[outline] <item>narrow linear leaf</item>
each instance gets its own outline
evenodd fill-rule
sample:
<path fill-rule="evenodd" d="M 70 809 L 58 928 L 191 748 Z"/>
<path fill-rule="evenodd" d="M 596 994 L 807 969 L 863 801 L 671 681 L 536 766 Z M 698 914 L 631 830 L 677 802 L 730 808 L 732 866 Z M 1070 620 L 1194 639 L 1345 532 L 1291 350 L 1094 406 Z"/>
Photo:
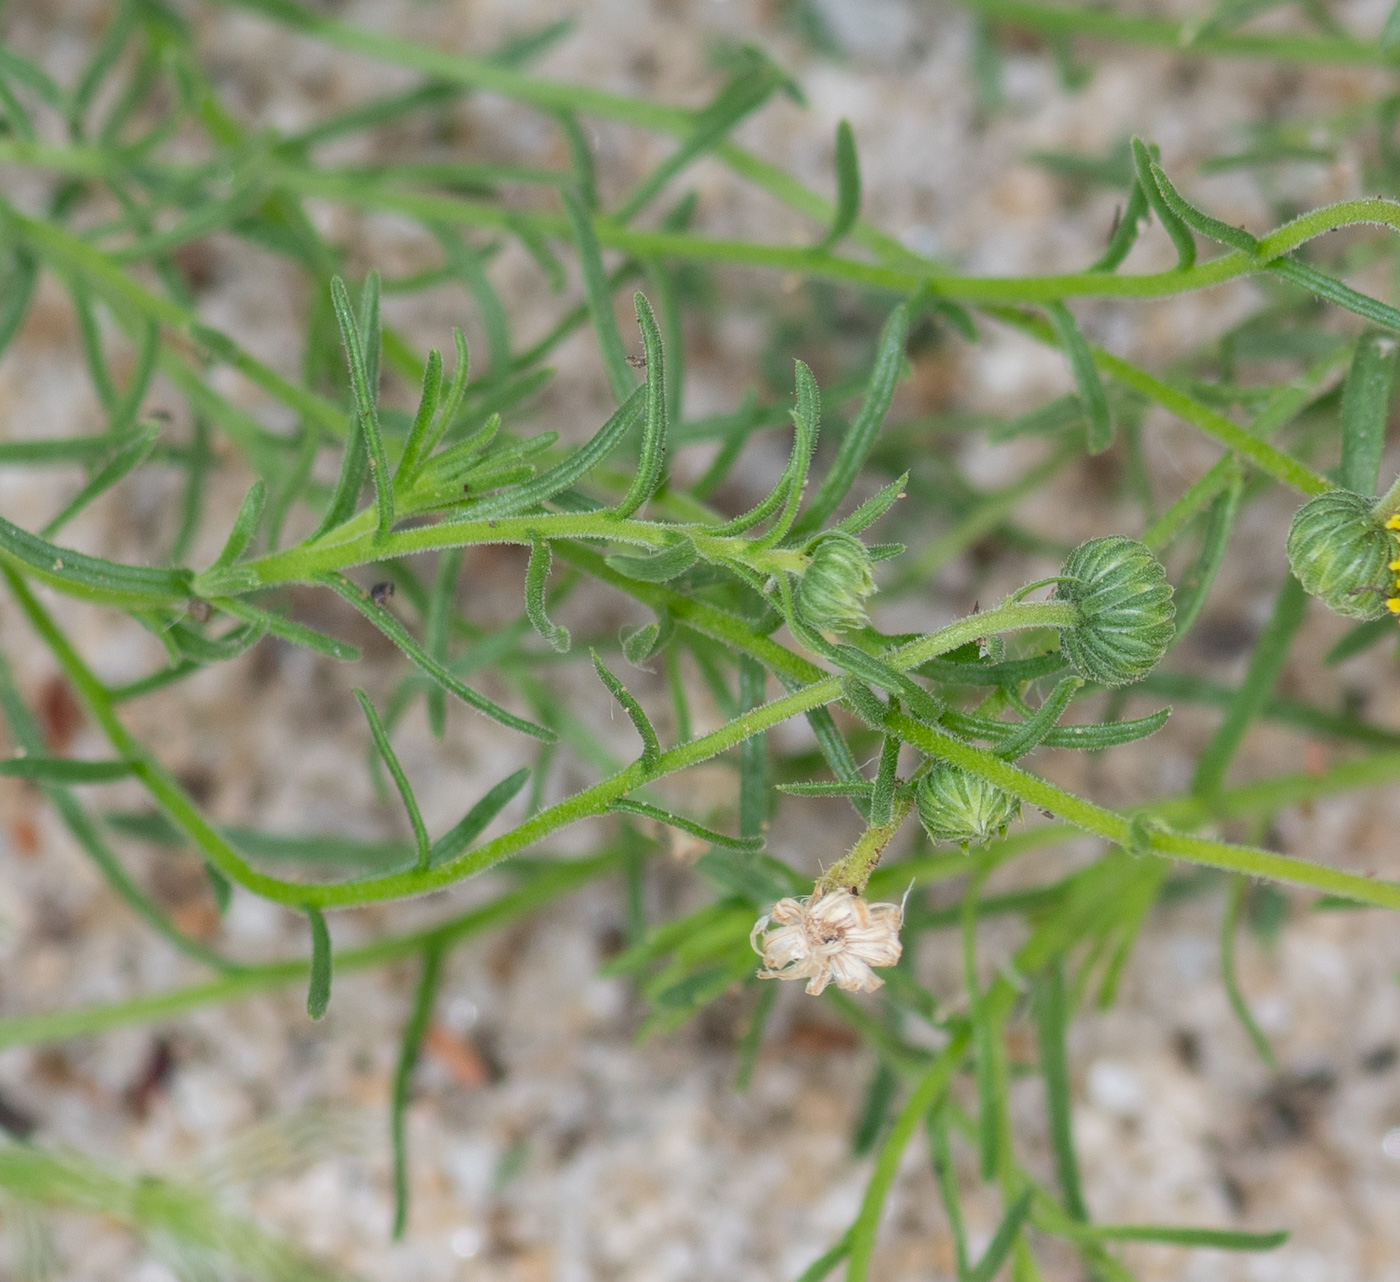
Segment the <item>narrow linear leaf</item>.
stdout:
<path fill-rule="evenodd" d="M 41 531 L 42 537 L 49 538 L 94 501 L 142 464 L 149 456 L 163 427 L 159 422 L 151 422 L 128 434 L 127 438 L 90 480 Z"/>
<path fill-rule="evenodd" d="M 1210 239 L 1252 255 L 1258 250 L 1258 240 L 1246 230 L 1214 218 L 1191 204 L 1183 198 L 1157 163 L 1149 162 L 1149 174 L 1163 201 L 1179 219 L 1189 227 Z"/>
<path fill-rule="evenodd" d="M 1388 639 L 1396 639 L 1395 619 L 1388 616 L 1358 624 L 1327 651 L 1323 659 L 1324 666 L 1335 666 L 1359 654 Z"/>
<path fill-rule="evenodd" d="M 1382 28 L 1379 38 L 1380 48 L 1390 50 L 1400 44 L 1400 3 L 1397 3 L 1390 11 Z"/>
<path fill-rule="evenodd" d="M 529 620 L 536 632 L 559 654 L 569 651 L 571 640 L 567 627 L 556 625 L 549 619 L 546 607 L 545 590 L 552 559 L 549 543 L 536 537 L 532 539 L 531 550 L 525 578 L 526 609 Z"/>
<path fill-rule="evenodd" d="M 805 491 L 811 460 L 817 445 L 820 421 L 820 393 L 815 378 L 806 364 L 799 360 L 795 362 L 795 407 L 792 413 L 794 436 L 789 462 L 778 487 L 786 493 L 783 508 L 773 525 L 756 543 L 758 549 L 777 545 L 792 527 Z"/>
<path fill-rule="evenodd" d="M 643 742 L 642 765 L 648 771 L 653 768 L 660 755 L 661 749 L 656 733 L 644 710 L 619 679 L 605 666 L 595 650 L 590 649 L 591 658 L 599 677 L 628 715 Z"/>
<path fill-rule="evenodd" d="M 662 583 L 677 578 L 692 568 L 699 559 L 699 553 L 692 539 L 682 536 L 673 544 L 647 557 L 622 553 L 606 557 L 606 564 L 619 573 L 643 582 Z"/>
<path fill-rule="evenodd" d="M 262 515 L 267 495 L 266 482 L 260 478 L 252 486 L 243 501 L 227 540 L 219 555 L 209 568 L 209 572 L 217 572 L 229 568 L 240 558 L 252 539 Z"/>
<path fill-rule="evenodd" d="M 332 658 L 344 661 L 358 661 L 362 655 L 358 648 L 267 610 L 252 605 L 245 601 L 229 597 L 211 597 L 211 604 L 221 611 L 261 627 L 274 636 Z"/>
<path fill-rule="evenodd" d="M 638 291 L 634 296 L 636 316 L 642 335 L 646 360 L 645 399 L 645 415 L 640 455 L 634 477 L 627 493 L 614 511 L 618 518 L 630 517 L 651 498 L 661 480 L 665 464 L 668 426 L 663 347 L 660 332 L 650 302 Z"/>
<path fill-rule="evenodd" d="M 897 736 L 887 735 L 884 739 L 876 777 L 871 794 L 869 822 L 872 826 L 880 827 L 889 824 L 892 819 L 897 780 L 896 773 L 901 743 Z"/>
<path fill-rule="evenodd" d="M 1209 1249 L 1250 1251 L 1273 1250 L 1285 1244 L 1290 1234 L 1284 1230 L 1262 1233 L 1254 1233 L 1220 1229 L 1145 1225 L 1094 1225 L 1075 1235 L 1110 1241 L 1140 1241 Z"/>
<path fill-rule="evenodd" d="M 1323 299 L 1361 316 L 1372 323 L 1392 331 L 1400 332 L 1400 311 L 1376 299 L 1352 289 L 1339 280 L 1293 258 L 1282 258 L 1267 265 L 1269 271 Z"/>
<path fill-rule="evenodd" d="M 881 518 L 896 502 L 905 496 L 909 473 L 905 472 L 896 480 L 883 488 L 833 528 L 857 536 Z"/>
<path fill-rule="evenodd" d="M 646 389 L 638 385 L 594 437 L 555 467 L 532 479 L 515 486 L 503 494 L 468 505 L 463 509 L 463 519 L 480 520 L 512 515 L 537 507 L 567 489 L 594 469 L 618 446 L 642 415 L 646 404 Z"/>
<path fill-rule="evenodd" d="M 97 603 L 141 609 L 183 604 L 191 595 L 192 575 L 185 569 L 164 569 L 130 566 L 87 555 L 54 544 L 15 525 L 0 516 L 0 557 L 18 570 L 32 574 L 58 590 Z"/>
<path fill-rule="evenodd" d="M 99 761 L 37 756 L 23 756 L 0 760 L 0 776 L 32 780 L 36 782 L 66 785 L 109 782 L 129 777 L 133 768 L 132 763 L 124 760 Z"/>
<path fill-rule="evenodd" d="M 1167 203 L 1152 176 L 1151 168 L 1156 156 L 1141 139 L 1134 137 L 1130 144 L 1137 181 L 1156 217 L 1171 239 L 1178 254 L 1178 270 L 1187 270 L 1195 264 L 1196 248 L 1194 237 L 1190 229 Z"/>
<path fill-rule="evenodd" d="M 1041 1066 L 1057 1178 L 1067 1211 L 1073 1219 L 1085 1222 L 1088 1218 L 1073 1142 L 1071 1089 L 1066 1037 L 1068 1017 L 1063 969 L 1058 958 L 1033 983 L 1033 1003 Z"/>
<path fill-rule="evenodd" d="M 901 304 L 894 309 L 885 323 L 878 341 L 875 360 L 860 410 L 841 441 L 836 457 L 808 507 L 793 529 L 794 536 L 817 531 L 835 511 L 863 468 L 889 407 L 904 364 L 904 349 L 908 331 L 908 307 Z"/>
<path fill-rule="evenodd" d="M 207 880 L 219 915 L 225 918 L 232 903 L 233 883 L 213 864 L 206 860 L 203 865 Z"/>
<path fill-rule="evenodd" d="M 1396 336 L 1368 331 L 1359 339 L 1343 392 L 1341 416 L 1342 444 L 1338 480 L 1341 487 L 1364 495 L 1375 495 L 1389 418 L 1397 355 L 1399 347 Z"/>
<path fill-rule="evenodd" d="M 435 348 L 429 351 L 422 378 L 419 402 L 395 476 L 395 485 L 409 485 L 415 477 L 419 466 L 426 457 L 424 450 L 430 429 L 433 425 L 441 398 L 443 365 L 441 352 Z"/>
<path fill-rule="evenodd" d="M 464 548 L 450 548 L 440 553 L 424 621 L 425 649 L 439 662 L 446 664 L 450 646 L 455 596 L 465 554 Z M 439 740 L 445 731 L 446 711 L 445 691 L 440 685 L 434 684 L 427 690 L 426 701 L 430 731 Z"/>
<path fill-rule="evenodd" d="M 824 797 L 829 796 L 870 796 L 874 786 L 868 782 L 855 783 L 832 781 L 828 782 L 810 781 L 774 785 L 778 791 L 791 795 Z"/>
<path fill-rule="evenodd" d="M 1173 647 L 1185 637 L 1203 609 L 1232 537 L 1243 492 L 1244 469 L 1232 455 L 1229 488 L 1215 499 L 1209 510 L 1201 551 L 1179 581 L 1174 594 L 1176 606 L 1176 630 L 1172 640 Z"/>
<path fill-rule="evenodd" d="M 428 676 L 471 707 L 507 727 L 548 742 L 558 738 L 552 730 L 512 714 L 466 685 L 441 663 L 427 652 L 390 611 L 374 604 L 359 587 L 339 573 L 317 575 L 315 580 L 330 588 L 348 602 L 403 651 L 406 656 Z"/>
<path fill-rule="evenodd" d="M 968 1282 L 992 1282 L 1011 1251 L 1029 1214 L 1034 1196 L 1034 1188 L 1026 1188 L 1008 1210 L 982 1257 L 968 1274 Z"/>
<path fill-rule="evenodd" d="M 7 350 L 24 321 L 32 298 L 38 275 L 38 262 L 34 255 L 24 248 L 18 248 L 13 255 L 13 265 L 0 288 L 0 354 Z"/>
<path fill-rule="evenodd" d="M 409 1191 L 406 1112 L 410 1097 L 412 1078 L 430 1020 L 440 977 L 443 948 L 435 941 L 423 949 L 420 975 L 411 1012 L 403 1031 L 391 1093 L 390 1128 L 393 1164 L 394 1207 L 392 1237 L 396 1241 L 402 1238 L 407 1224 L 409 1205 Z"/>
<path fill-rule="evenodd" d="M 1107 396 L 1090 348 L 1070 311 L 1062 302 L 1053 302 L 1046 306 L 1046 313 L 1069 363 L 1080 399 L 1088 419 L 1087 441 L 1089 454 L 1100 454 L 1111 445 L 1113 437 L 1113 423 Z"/>
<path fill-rule="evenodd" d="M 1238 921 L 1248 883 L 1246 878 L 1237 874 L 1230 881 L 1226 910 L 1222 921 L 1220 946 L 1222 978 L 1232 1010 L 1249 1037 L 1265 1066 L 1272 1072 L 1278 1072 L 1279 1065 L 1271 1044 L 1253 1016 L 1239 986 L 1235 950 Z"/>
<path fill-rule="evenodd" d="M 796 1282 L 824 1282 L 849 1255 L 851 1248 L 851 1235 L 849 1231 L 838 1243 L 820 1256 L 800 1275 Z"/>
<path fill-rule="evenodd" d="M 570 222 L 581 269 L 588 311 L 600 349 L 611 389 L 619 405 L 625 402 L 636 386 L 636 380 L 628 364 L 626 349 L 617 325 L 607 273 L 602 261 L 601 252 L 591 219 L 580 200 L 566 190 L 562 196 Z"/>
<path fill-rule="evenodd" d="M 332 977 L 332 948 L 328 930 L 323 915 L 319 909 L 308 905 L 305 909 L 311 930 L 312 942 L 312 952 L 306 1009 L 309 1017 L 314 1020 L 320 1020 L 325 1014 L 330 1000 Z"/>
<path fill-rule="evenodd" d="M 414 833 L 417 850 L 417 867 L 420 872 L 428 869 L 430 854 L 430 839 L 410 783 L 393 749 L 386 731 L 372 703 L 363 691 L 356 687 L 354 692 L 368 723 L 376 749 L 395 782 Z"/>
<path fill-rule="evenodd" d="M 763 849 L 764 841 L 762 837 L 732 837 L 656 806 L 629 798 L 622 798 L 611 803 L 610 809 L 654 820 L 722 848 L 747 853 L 758 853 Z"/>
<path fill-rule="evenodd" d="M 450 861 L 467 849 L 521 790 L 530 776 L 530 767 L 522 767 L 495 785 L 446 833 L 433 844 L 429 863 L 432 868 Z"/>
<path fill-rule="evenodd" d="M 828 252 L 849 234 L 859 218 L 862 190 L 858 159 L 853 132 L 847 120 L 843 119 L 837 125 L 835 141 L 835 164 L 837 183 L 837 196 L 832 224 L 829 231 L 816 248 L 820 252 Z"/>
<path fill-rule="evenodd" d="M 394 489 L 377 412 L 378 338 L 378 274 L 371 272 L 366 282 L 366 312 L 371 321 L 370 331 L 362 335 L 354 317 L 343 280 L 337 276 L 331 280 L 332 301 L 346 354 L 356 406 L 360 434 L 364 437 L 367 465 L 375 487 L 378 513 L 375 541 L 382 541 L 388 537 L 395 519 Z"/>

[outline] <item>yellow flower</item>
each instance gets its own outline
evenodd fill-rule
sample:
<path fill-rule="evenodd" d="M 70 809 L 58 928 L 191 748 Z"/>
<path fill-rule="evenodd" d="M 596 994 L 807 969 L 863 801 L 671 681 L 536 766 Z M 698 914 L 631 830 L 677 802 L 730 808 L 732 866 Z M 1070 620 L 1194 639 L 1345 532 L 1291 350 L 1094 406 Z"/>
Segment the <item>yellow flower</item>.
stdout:
<path fill-rule="evenodd" d="M 1396 580 L 1396 589 L 1397 595 L 1387 599 L 1386 605 L 1392 614 L 1400 615 L 1400 575 Z M 1400 543 L 1400 515 L 1393 515 L 1385 523 L 1385 528 L 1396 533 L 1398 543 Z M 1400 557 L 1391 562 L 1388 568 L 1393 572 L 1400 572 Z"/>

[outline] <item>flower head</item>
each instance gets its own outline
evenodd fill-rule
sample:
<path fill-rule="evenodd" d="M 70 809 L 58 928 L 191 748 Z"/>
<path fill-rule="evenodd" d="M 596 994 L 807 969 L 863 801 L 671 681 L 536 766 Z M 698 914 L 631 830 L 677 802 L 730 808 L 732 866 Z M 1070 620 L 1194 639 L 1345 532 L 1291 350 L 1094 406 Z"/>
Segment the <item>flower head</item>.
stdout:
<path fill-rule="evenodd" d="M 1373 620 L 1386 614 L 1390 562 L 1395 556 L 1395 538 L 1382 524 L 1373 499 L 1344 490 L 1330 490 L 1310 500 L 1295 515 L 1287 537 L 1286 549 L 1291 569 L 1307 593 L 1320 598 L 1332 611 L 1356 620 Z"/>
<path fill-rule="evenodd" d="M 1400 615 L 1400 577 L 1396 577 L 1395 595 L 1387 599 L 1385 603 L 1387 608 L 1392 614 Z M 1400 541 L 1400 515 L 1392 515 L 1385 523 L 1385 529 L 1394 533 L 1398 544 Z M 1392 572 L 1400 572 L 1400 556 L 1388 563 L 1388 569 Z"/>
<path fill-rule="evenodd" d="M 867 621 L 864 600 L 876 590 L 869 551 L 856 536 L 837 530 L 822 534 L 807 545 L 805 552 L 809 559 L 798 584 L 795 603 L 798 612 L 808 624 L 820 630 L 837 632 L 862 627 Z"/>
<path fill-rule="evenodd" d="M 755 924 L 750 937 L 751 945 L 761 956 L 765 968 L 759 971 L 759 978 L 807 979 L 806 993 L 819 996 L 829 982 L 846 991 L 873 991 L 884 983 L 871 968 L 892 966 L 899 960 L 902 950 L 899 934 L 903 918 L 902 905 L 869 902 L 843 887 L 815 897 L 782 899 Z"/>
<path fill-rule="evenodd" d="M 952 763 L 940 761 L 934 763 L 920 781 L 916 796 L 919 819 L 933 841 L 957 842 L 966 850 L 970 844 L 984 845 L 995 836 L 1004 834 L 1007 826 L 1020 818 L 1021 801 L 993 784 Z"/>

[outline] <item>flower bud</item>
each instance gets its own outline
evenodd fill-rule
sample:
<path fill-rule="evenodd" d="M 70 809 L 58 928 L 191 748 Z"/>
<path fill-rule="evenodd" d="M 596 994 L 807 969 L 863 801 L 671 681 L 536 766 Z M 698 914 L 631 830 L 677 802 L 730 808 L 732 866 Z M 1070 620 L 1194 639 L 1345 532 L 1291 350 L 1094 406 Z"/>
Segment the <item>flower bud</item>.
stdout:
<path fill-rule="evenodd" d="M 1392 575 L 1387 571 L 1396 555 L 1397 542 L 1373 513 L 1375 500 L 1348 491 L 1332 490 L 1310 500 L 1296 513 L 1287 536 L 1286 549 L 1290 567 L 1304 589 L 1337 613 L 1352 619 L 1370 620 L 1385 616 Z"/>
<path fill-rule="evenodd" d="M 1074 548 L 1061 571 L 1064 581 L 1056 585 L 1055 598 L 1075 604 L 1080 616 L 1076 625 L 1061 630 L 1060 648 L 1075 671 L 1087 680 L 1108 686 L 1121 686 L 1141 679 L 1162 659 L 1173 636 L 1175 608 L 1164 568 L 1145 544 L 1119 535 L 1093 539 Z"/>
<path fill-rule="evenodd" d="M 920 780 L 916 796 L 920 821 L 933 841 L 956 842 L 965 849 L 970 844 L 984 845 L 994 836 L 1002 835 L 1009 824 L 1020 818 L 1021 801 L 999 787 L 952 763 L 939 761 Z"/>
<path fill-rule="evenodd" d="M 820 631 L 840 631 L 863 626 L 867 620 L 863 601 L 876 590 L 872 572 L 872 561 L 864 544 L 853 535 L 840 531 L 832 531 L 815 538 L 805 549 L 809 562 L 798 583 L 795 600 L 796 610 L 806 623 Z"/>

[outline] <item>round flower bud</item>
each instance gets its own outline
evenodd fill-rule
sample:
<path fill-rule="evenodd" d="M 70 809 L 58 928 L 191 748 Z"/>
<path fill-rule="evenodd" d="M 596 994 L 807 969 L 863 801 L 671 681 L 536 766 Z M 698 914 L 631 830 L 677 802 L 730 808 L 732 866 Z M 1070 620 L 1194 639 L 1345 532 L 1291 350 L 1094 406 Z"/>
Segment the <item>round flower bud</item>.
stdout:
<path fill-rule="evenodd" d="M 919 782 L 916 797 L 920 821 L 933 841 L 956 842 L 965 848 L 970 844 L 985 845 L 992 837 L 1001 835 L 1008 825 L 1020 818 L 1021 802 L 999 787 L 954 764 L 940 761 L 935 763 Z"/>
<path fill-rule="evenodd" d="M 796 610 L 806 623 L 820 631 L 839 631 L 863 626 L 867 620 L 863 601 L 876 590 L 872 572 L 872 561 L 864 544 L 853 535 L 840 531 L 832 531 L 815 538 L 805 549 L 809 562 L 798 583 L 795 599 Z"/>
<path fill-rule="evenodd" d="M 1396 554 L 1396 540 L 1373 514 L 1375 501 L 1345 490 L 1332 490 L 1313 498 L 1296 513 L 1287 536 L 1286 549 L 1290 567 L 1306 592 L 1323 600 L 1330 609 L 1348 618 L 1367 621 L 1384 616 L 1392 577 L 1387 571 Z"/>
<path fill-rule="evenodd" d="M 1076 625 L 1061 630 L 1060 648 L 1075 671 L 1084 679 L 1108 686 L 1121 686 L 1141 679 L 1162 659 L 1174 634 L 1175 608 L 1164 568 L 1145 544 L 1118 535 L 1093 539 L 1076 547 L 1060 571 L 1065 580 L 1056 586 L 1054 597 L 1076 605 L 1080 618 Z"/>

